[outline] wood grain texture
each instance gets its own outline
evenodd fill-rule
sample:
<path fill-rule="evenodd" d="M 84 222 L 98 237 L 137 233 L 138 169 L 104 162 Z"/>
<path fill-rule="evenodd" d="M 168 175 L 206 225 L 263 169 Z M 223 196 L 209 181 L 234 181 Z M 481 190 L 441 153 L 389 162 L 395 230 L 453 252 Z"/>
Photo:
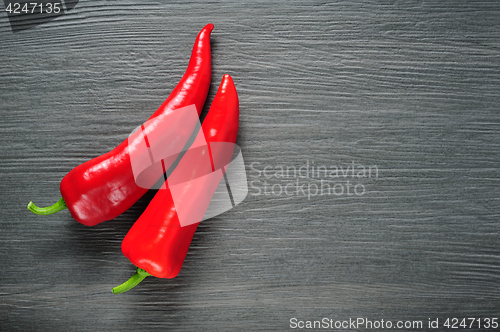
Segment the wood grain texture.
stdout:
<path fill-rule="evenodd" d="M 2 196 L 0 214 L 0 331 L 48 330 L 187 331 L 288 330 L 290 317 L 311 321 L 327 317 L 336 320 L 364 317 L 374 320 L 424 320 L 440 317 L 499 317 L 500 251 L 499 247 L 500 187 L 500 3 L 496 1 L 432 1 L 299 2 L 241 1 L 80 1 L 69 14 L 25 31 L 12 33 L 5 11 L 0 14 L 1 55 L 0 80 L 0 183 Z M 205 114 L 223 74 L 232 74 L 240 97 L 241 120 L 238 141 L 245 158 L 251 193 L 241 205 L 200 225 L 180 275 L 171 281 L 149 278 L 134 290 L 116 297 L 109 291 L 132 275 L 134 269 L 120 251 L 121 240 L 153 196 L 149 194 L 119 218 L 91 228 L 76 223 L 66 211 L 49 217 L 34 216 L 25 207 L 31 199 L 43 206 L 59 200 L 59 180 L 76 165 L 112 149 L 159 106 L 183 74 L 197 32 L 209 21 L 216 25 L 212 36 L 213 78 Z M 309 166 L 346 167 L 351 164 L 378 167 L 378 178 L 279 178 L 272 169 Z M 347 180 L 364 185 L 365 195 L 318 195 L 308 198 L 300 192 L 276 194 L 289 183 L 313 188 L 323 180 L 344 184 Z"/>

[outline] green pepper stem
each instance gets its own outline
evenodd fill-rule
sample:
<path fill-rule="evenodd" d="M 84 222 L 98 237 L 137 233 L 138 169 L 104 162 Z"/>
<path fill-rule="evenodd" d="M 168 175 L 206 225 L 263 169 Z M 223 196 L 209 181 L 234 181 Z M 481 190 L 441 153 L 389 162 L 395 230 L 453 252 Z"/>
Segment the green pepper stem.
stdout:
<path fill-rule="evenodd" d="M 67 208 L 66 204 L 63 198 L 60 199 L 60 200 L 51 206 L 43 208 L 37 207 L 31 200 L 27 207 L 30 211 L 36 214 L 41 215 L 48 215 L 56 213 Z"/>
<path fill-rule="evenodd" d="M 113 288 L 112 291 L 115 294 L 119 294 L 127 291 L 138 285 L 142 280 L 148 276 L 152 276 L 148 272 L 144 270 L 137 267 L 137 272 L 128 280 L 122 284 Z"/>

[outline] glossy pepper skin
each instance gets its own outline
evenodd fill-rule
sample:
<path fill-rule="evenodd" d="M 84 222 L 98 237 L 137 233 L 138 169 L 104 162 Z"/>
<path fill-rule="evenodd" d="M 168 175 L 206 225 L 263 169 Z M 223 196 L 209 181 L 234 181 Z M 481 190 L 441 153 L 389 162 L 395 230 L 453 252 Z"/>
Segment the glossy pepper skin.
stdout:
<path fill-rule="evenodd" d="M 132 263 L 138 267 L 138 272 L 149 274 L 161 278 L 173 278 L 179 274 L 194 234 L 200 222 L 186 226 L 181 227 L 174 203 L 168 185 L 165 189 L 159 190 L 147 208 L 126 235 L 122 243 L 122 252 Z M 210 155 L 213 170 L 214 160 L 218 158 L 209 148 L 210 143 L 217 142 L 235 143 L 239 124 L 239 105 L 237 93 L 232 79 L 229 75 L 225 75 L 202 126 L 205 137 L 208 144 L 197 153 Z M 194 163 L 192 158 L 183 158 L 174 172 L 187 166 L 193 178 L 204 174 L 205 170 L 199 167 L 198 163 Z M 215 192 L 215 188 L 209 188 L 205 194 L 211 198 Z M 192 199 L 188 193 L 181 198 L 188 200 Z M 229 151 L 229 158 L 233 152 Z M 226 165 L 229 160 L 223 161 Z"/>
<path fill-rule="evenodd" d="M 129 150 L 129 143 L 127 139 L 111 151 L 80 165 L 69 172 L 62 180 L 60 184 L 60 190 L 63 198 L 57 204 L 66 206 L 75 220 L 87 226 L 92 226 L 117 217 L 128 209 L 144 195 L 148 190 L 137 185 L 132 171 Z M 194 104 L 199 116 L 206 100 L 211 80 L 211 58 L 210 35 L 214 27 L 212 24 L 207 24 L 197 36 L 186 72 L 176 87 L 149 120 L 159 116 L 170 116 L 177 109 Z M 27 208 L 36 213 L 36 209 L 40 210 L 41 214 L 49 214 L 55 212 L 46 212 L 30 203 Z M 171 128 L 172 132 L 180 128 Z M 167 170 L 171 165 L 165 165 Z"/>

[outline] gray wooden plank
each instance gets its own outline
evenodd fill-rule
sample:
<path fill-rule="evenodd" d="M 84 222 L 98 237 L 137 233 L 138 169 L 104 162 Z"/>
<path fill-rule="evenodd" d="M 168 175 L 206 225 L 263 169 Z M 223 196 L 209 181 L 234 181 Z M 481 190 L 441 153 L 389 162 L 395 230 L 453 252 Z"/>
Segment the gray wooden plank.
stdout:
<path fill-rule="evenodd" d="M 220 1 L 216 2 L 80 1 L 71 12 L 50 22 L 13 34 L 5 13 L 0 18 L 1 46 L 0 135 L 0 183 L 2 195 L 0 214 L 0 326 L 2 330 L 176 330 L 180 331 L 287 330 L 292 316 L 302 320 L 368 318 L 375 320 L 423 320 L 451 317 L 498 317 L 499 309 L 500 123 L 499 22 L 500 6 L 497 1 L 325 2 Z M 209 21 L 216 25 L 212 36 L 213 78 L 205 114 L 223 74 L 232 74 L 239 94 L 241 114 L 238 142 L 245 157 L 250 193 L 241 205 L 200 225 L 180 275 L 172 280 L 147 279 L 134 290 L 116 297 L 109 290 L 132 275 L 134 269 L 120 251 L 121 240 L 152 197 L 150 193 L 119 218 L 91 228 L 76 223 L 66 211 L 49 217 L 34 216 L 24 208 L 31 199 L 44 206 L 59 199 L 59 180 L 76 165 L 113 148 L 158 107 L 183 74 L 196 33 Z M 378 177 L 337 176 L 280 177 L 280 167 L 350 167 L 377 166 Z M 364 185 L 364 195 L 306 195 L 309 187 L 347 184 Z M 277 193 L 288 185 L 291 193 Z"/>

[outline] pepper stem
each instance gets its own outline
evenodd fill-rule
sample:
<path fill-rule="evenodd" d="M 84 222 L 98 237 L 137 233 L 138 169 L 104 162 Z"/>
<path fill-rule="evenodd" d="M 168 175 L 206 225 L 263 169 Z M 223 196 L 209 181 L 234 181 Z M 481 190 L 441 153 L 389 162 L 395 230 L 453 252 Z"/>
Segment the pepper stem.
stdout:
<path fill-rule="evenodd" d="M 43 208 L 37 207 L 31 200 L 27 207 L 30 211 L 36 214 L 41 215 L 48 215 L 56 213 L 67 208 L 66 204 L 63 198 L 60 199 L 60 200 L 51 206 Z"/>
<path fill-rule="evenodd" d="M 113 288 L 112 291 L 115 294 L 119 294 L 127 291 L 138 285 L 142 280 L 148 276 L 152 276 L 148 272 L 142 269 L 137 267 L 137 272 L 128 280 L 122 284 Z"/>

